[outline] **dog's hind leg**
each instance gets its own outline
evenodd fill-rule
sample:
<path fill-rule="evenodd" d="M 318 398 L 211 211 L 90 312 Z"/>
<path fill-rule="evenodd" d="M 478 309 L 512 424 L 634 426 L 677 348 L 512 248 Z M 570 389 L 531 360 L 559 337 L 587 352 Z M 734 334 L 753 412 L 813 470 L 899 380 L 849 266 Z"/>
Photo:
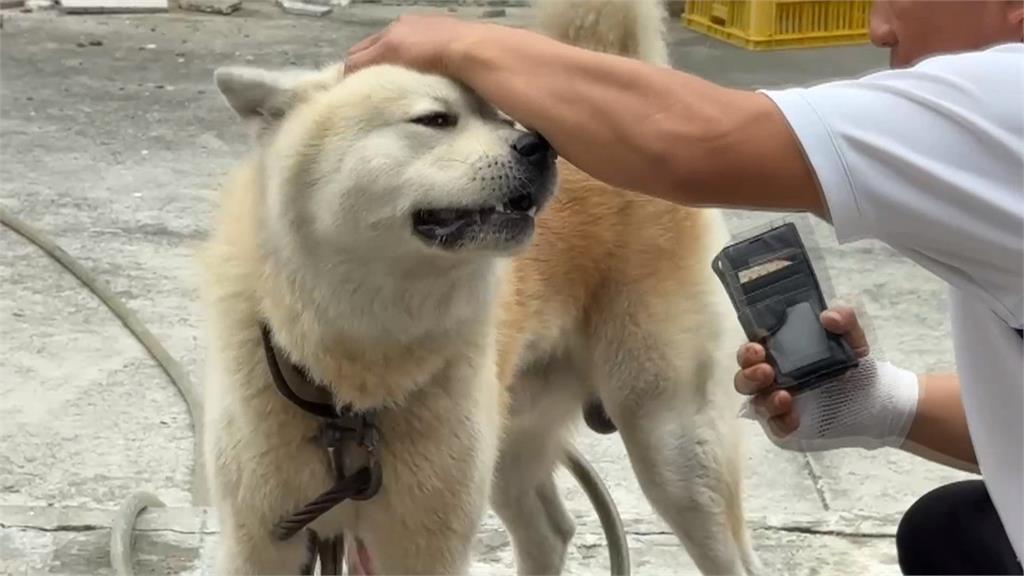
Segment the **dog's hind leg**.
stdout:
<path fill-rule="evenodd" d="M 504 437 L 498 463 L 492 497 L 492 506 L 511 535 L 518 573 L 551 575 L 560 573 L 564 565 L 567 547 L 575 531 L 574 522 L 565 508 L 554 480 L 554 469 L 563 454 L 566 428 L 575 415 L 582 400 L 577 383 L 551 377 L 558 372 L 549 370 L 544 374 L 530 374 L 516 382 L 513 395 L 512 422 Z"/>
<path fill-rule="evenodd" d="M 566 510 L 556 487 L 551 468 L 539 479 L 520 474 L 524 471 L 500 468 L 499 472 L 506 475 L 498 480 L 492 504 L 511 535 L 516 559 L 517 573 L 523 575 L 554 575 L 562 572 L 568 545 L 575 531 L 575 524 Z"/>
<path fill-rule="evenodd" d="M 750 545 L 742 511 L 740 438 L 735 416 L 738 401 L 732 402 L 730 373 L 726 372 L 724 352 L 733 342 L 716 343 L 714 326 L 701 325 L 708 314 L 673 314 L 671 302 L 659 303 L 656 314 L 643 314 L 635 298 L 629 304 L 621 301 L 608 309 L 617 311 L 595 331 L 595 375 L 602 402 L 621 435 L 644 495 L 680 539 L 703 574 L 741 574 L 756 571 L 757 562 Z"/>

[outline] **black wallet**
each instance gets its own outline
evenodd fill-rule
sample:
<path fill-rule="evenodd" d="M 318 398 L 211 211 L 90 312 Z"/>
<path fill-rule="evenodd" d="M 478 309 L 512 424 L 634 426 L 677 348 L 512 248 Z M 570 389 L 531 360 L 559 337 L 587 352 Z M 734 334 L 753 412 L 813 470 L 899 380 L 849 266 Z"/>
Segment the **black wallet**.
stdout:
<path fill-rule="evenodd" d="M 839 336 L 826 331 L 820 321 L 820 315 L 827 307 L 818 279 L 805 246 L 795 225 L 786 223 L 761 234 L 727 246 L 714 259 L 712 267 L 728 293 L 748 340 L 760 343 L 765 347 L 768 362 L 775 370 L 777 387 L 795 392 L 808 389 L 840 375 L 859 363 L 850 346 Z"/>

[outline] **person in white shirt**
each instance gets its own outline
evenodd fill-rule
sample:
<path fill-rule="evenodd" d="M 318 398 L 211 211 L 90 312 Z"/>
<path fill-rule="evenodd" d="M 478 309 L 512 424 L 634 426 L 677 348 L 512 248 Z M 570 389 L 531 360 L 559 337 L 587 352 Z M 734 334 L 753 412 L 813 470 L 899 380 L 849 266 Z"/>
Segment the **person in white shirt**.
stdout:
<path fill-rule="evenodd" d="M 892 446 L 966 469 L 979 469 L 984 479 L 943 487 L 923 497 L 905 514 L 896 536 L 900 563 L 904 573 L 951 574 L 1022 573 L 1020 559 L 1024 554 L 1024 340 L 1020 334 L 1024 319 L 1024 3 L 1020 0 L 874 0 L 871 17 L 871 41 L 890 50 L 892 70 L 857 79 L 789 90 L 749 91 L 724 88 L 682 72 L 575 48 L 524 30 L 441 17 L 407 16 L 348 50 L 346 74 L 372 64 L 395 63 L 447 75 L 462 82 L 522 124 L 539 131 L 568 162 L 613 185 L 689 205 L 810 212 L 832 223 L 841 243 L 869 237 L 885 242 L 950 284 L 952 324 L 958 374 L 915 374 L 872 358 L 853 310 L 838 307 L 822 315 L 825 328 L 844 335 L 863 360 L 855 371 L 797 398 L 773 387 L 774 375 L 761 346 L 750 342 L 739 350 L 736 389 L 750 396 L 751 411 L 777 446 L 797 450 Z"/>

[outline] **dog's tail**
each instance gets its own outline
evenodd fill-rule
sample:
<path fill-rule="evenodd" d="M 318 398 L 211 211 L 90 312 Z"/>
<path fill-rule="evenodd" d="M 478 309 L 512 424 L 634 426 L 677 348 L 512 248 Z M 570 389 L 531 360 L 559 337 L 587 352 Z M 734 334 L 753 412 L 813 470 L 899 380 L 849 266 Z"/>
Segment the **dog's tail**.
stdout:
<path fill-rule="evenodd" d="M 666 7 L 662 0 L 534 0 L 534 9 L 537 20 L 535 27 L 537 31 L 560 41 L 583 48 L 637 59 L 654 65 L 669 66 L 669 60 L 665 33 Z"/>

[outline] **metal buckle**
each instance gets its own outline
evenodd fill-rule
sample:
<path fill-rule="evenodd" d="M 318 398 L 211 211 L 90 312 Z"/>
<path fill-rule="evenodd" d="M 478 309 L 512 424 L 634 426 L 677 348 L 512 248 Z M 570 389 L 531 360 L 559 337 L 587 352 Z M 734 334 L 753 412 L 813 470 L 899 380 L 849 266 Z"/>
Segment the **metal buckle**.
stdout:
<path fill-rule="evenodd" d="M 363 501 L 368 500 L 378 493 L 382 484 L 382 470 L 377 451 L 380 436 L 372 413 L 359 414 L 341 413 L 338 418 L 325 421 L 321 434 L 331 458 L 337 483 L 348 476 L 343 469 L 343 461 L 341 452 L 351 445 L 365 454 L 366 464 L 352 475 L 367 475 L 365 483 L 356 492 L 349 496 L 350 500 Z"/>
<path fill-rule="evenodd" d="M 367 414 L 361 419 L 356 446 L 363 450 L 366 456 L 367 465 L 361 470 L 366 470 L 369 475 L 366 483 L 360 491 L 350 498 L 357 501 L 364 501 L 370 499 L 378 493 L 382 484 L 382 469 L 378 455 L 377 448 L 380 436 L 373 414 Z"/>

